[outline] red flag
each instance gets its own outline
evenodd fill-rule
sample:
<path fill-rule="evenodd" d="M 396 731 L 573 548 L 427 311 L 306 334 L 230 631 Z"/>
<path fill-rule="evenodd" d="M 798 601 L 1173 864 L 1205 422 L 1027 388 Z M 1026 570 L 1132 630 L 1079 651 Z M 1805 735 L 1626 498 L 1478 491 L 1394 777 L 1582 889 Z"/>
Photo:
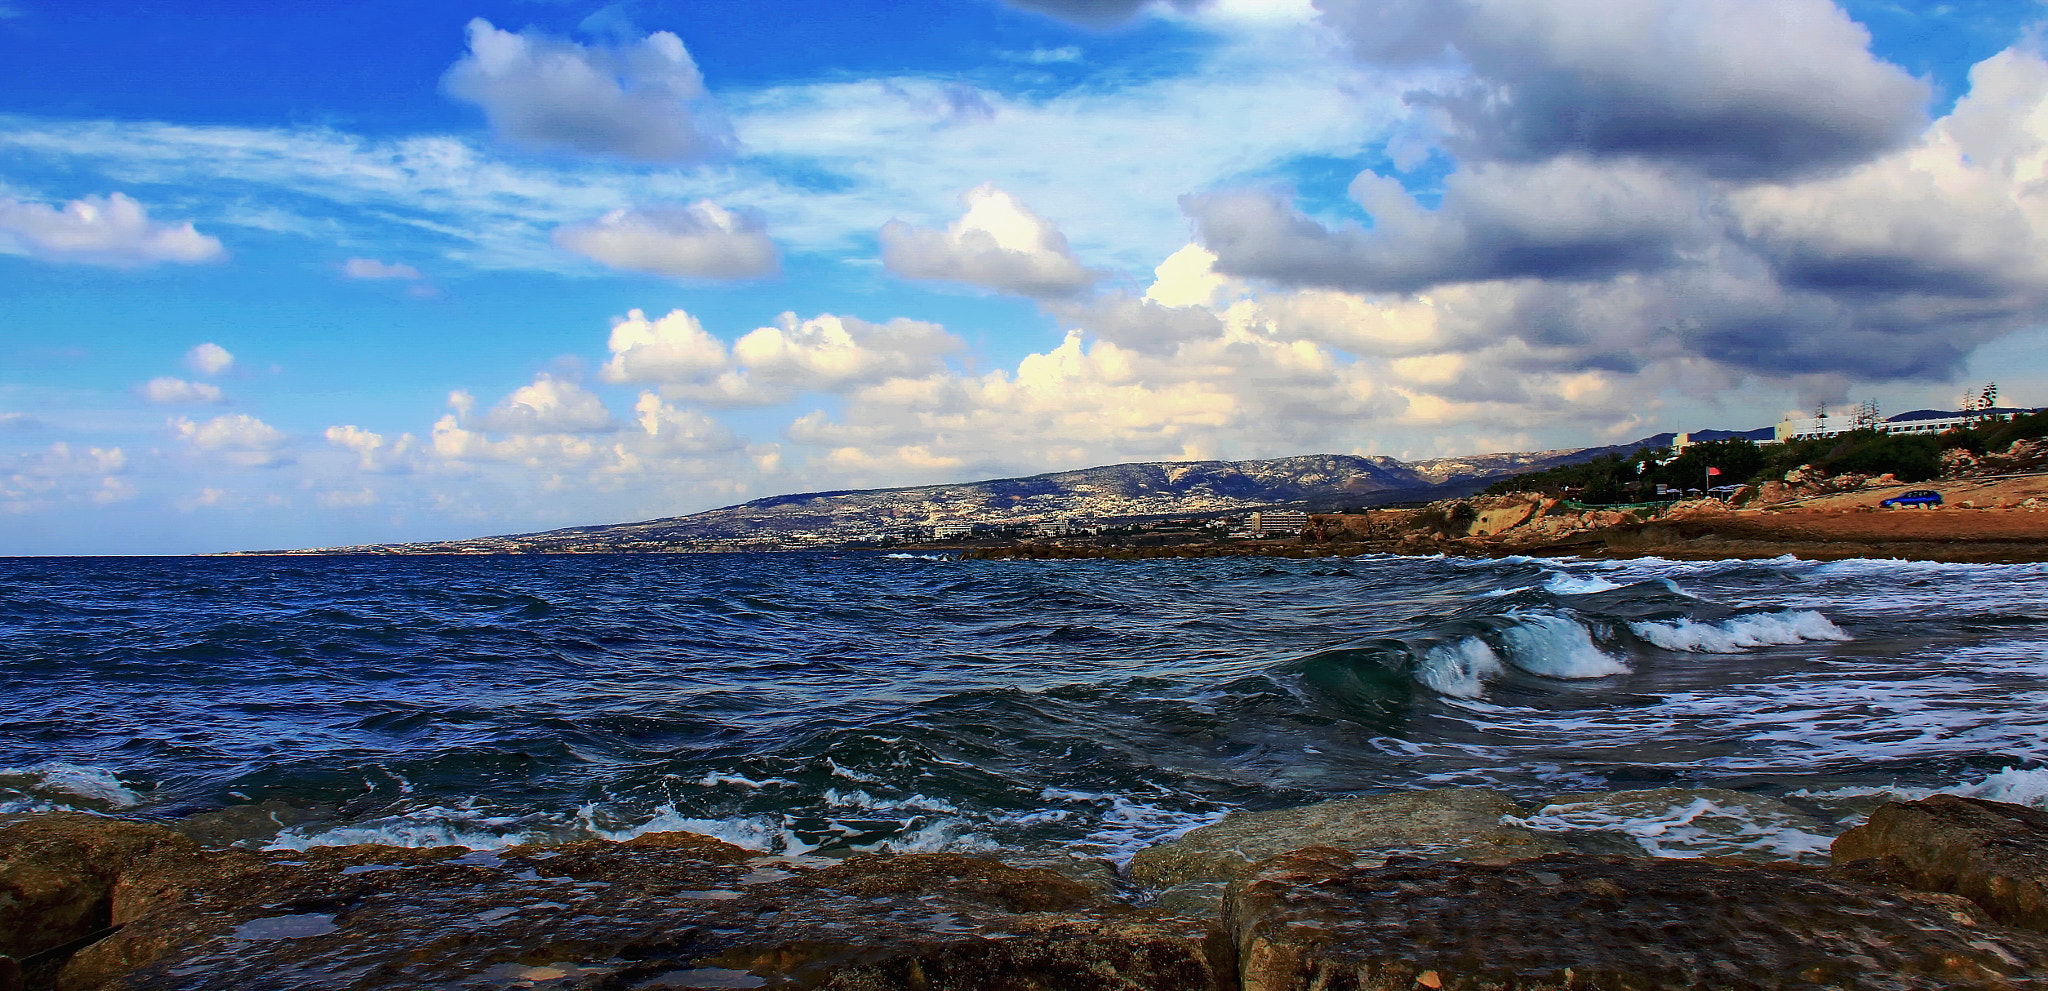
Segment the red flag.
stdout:
<path fill-rule="evenodd" d="M 1717 467 L 1708 467 L 1705 473 L 1710 477 L 1720 475 L 1722 471 Z"/>

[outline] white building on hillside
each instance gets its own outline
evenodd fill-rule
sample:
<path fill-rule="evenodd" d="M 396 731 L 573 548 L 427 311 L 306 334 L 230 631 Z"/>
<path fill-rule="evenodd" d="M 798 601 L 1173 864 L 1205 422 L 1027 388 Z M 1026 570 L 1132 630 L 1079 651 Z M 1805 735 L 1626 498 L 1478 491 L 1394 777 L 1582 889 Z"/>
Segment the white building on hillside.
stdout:
<path fill-rule="evenodd" d="M 1277 512 L 1262 511 L 1252 513 L 1248 521 L 1247 530 L 1252 533 L 1262 535 L 1299 535 L 1308 523 L 1308 515 L 1300 512 Z"/>
<path fill-rule="evenodd" d="M 2034 413 L 2036 409 L 1995 407 L 1975 410 L 1956 411 L 1919 410 L 1896 415 L 1869 425 L 1882 432 L 1899 434 L 1932 435 L 1957 427 L 1963 427 L 1993 416 L 2008 416 Z M 1855 414 L 1834 416 L 1787 419 L 1777 424 L 1773 440 L 1778 443 L 1835 436 L 1857 430 L 1863 425 Z"/>

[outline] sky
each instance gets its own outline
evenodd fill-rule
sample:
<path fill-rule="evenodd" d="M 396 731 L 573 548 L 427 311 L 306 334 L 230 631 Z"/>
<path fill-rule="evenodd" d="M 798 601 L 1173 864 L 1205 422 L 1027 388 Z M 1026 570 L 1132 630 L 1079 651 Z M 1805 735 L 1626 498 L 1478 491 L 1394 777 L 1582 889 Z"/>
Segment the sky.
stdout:
<path fill-rule="evenodd" d="M 1941 409 L 1995 381 L 2005 405 L 2048 405 L 2048 73 L 2038 1 L 1684 0 L 366 0 L 349 4 L 0 0 L 0 555 L 186 553 L 442 539 L 674 516 L 772 494 L 991 478 L 1126 462 L 1349 453 L 1407 459 L 1604 445 L 1666 431 L 1755 428 L 1821 404 Z"/>

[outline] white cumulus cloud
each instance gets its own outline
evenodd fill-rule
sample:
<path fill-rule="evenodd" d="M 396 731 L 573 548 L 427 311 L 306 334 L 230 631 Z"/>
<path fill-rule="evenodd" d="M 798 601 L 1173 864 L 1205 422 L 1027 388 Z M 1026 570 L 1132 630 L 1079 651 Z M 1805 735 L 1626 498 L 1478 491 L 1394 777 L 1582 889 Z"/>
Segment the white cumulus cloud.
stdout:
<path fill-rule="evenodd" d="M 289 451 L 290 438 L 283 432 L 246 413 L 218 416 L 202 423 L 181 417 L 168 421 L 173 434 L 193 448 L 240 467 L 274 467 L 292 463 Z"/>
<path fill-rule="evenodd" d="M 943 230 L 913 227 L 896 220 L 882 227 L 879 236 L 884 262 L 890 271 L 908 278 L 953 281 L 1032 298 L 1070 297 L 1088 291 L 1101 276 L 1085 267 L 1073 256 L 1066 239 L 1053 224 L 1032 213 L 1016 197 L 988 183 L 964 193 L 965 214 Z"/>
<path fill-rule="evenodd" d="M 808 391 L 840 391 L 847 387 L 924 374 L 943 369 L 943 356 L 962 349 L 965 343 L 936 324 L 899 318 L 880 324 L 825 313 L 808 320 L 799 320 L 794 313 L 783 313 L 773 326 L 757 328 L 734 343 L 733 360 L 758 379 Z"/>
<path fill-rule="evenodd" d="M 612 356 L 599 372 L 604 381 L 616 383 L 639 382 L 685 382 L 714 377 L 728 368 L 729 356 L 724 343 L 704 330 L 699 318 L 679 309 L 653 321 L 636 308 L 613 324 L 608 343 Z"/>
<path fill-rule="evenodd" d="M 231 352 L 213 342 L 206 342 L 195 346 L 187 351 L 184 359 L 187 367 L 200 374 L 211 376 L 221 375 L 232 367 L 235 359 Z"/>
<path fill-rule="evenodd" d="M 352 425 L 337 425 L 328 427 L 324 435 L 329 444 L 357 454 L 359 470 L 376 473 L 399 473 L 411 470 L 413 458 L 418 452 L 418 444 L 413 435 L 406 433 L 393 440 L 375 432 Z"/>
<path fill-rule="evenodd" d="M 196 383 L 172 377 L 157 377 L 143 384 L 138 391 L 145 400 L 153 403 L 174 405 L 183 404 L 212 404 L 221 402 L 224 397 L 221 388 L 208 383 Z"/>
<path fill-rule="evenodd" d="M 477 17 L 468 24 L 469 52 L 446 72 L 443 82 L 448 93 L 481 106 L 497 135 L 515 144 L 607 155 L 647 162 L 691 162 L 724 153 L 732 142 L 706 112 L 703 77 L 678 36 L 656 31 L 635 42 L 615 47 L 587 46 L 530 31 L 513 34 Z"/>
<path fill-rule="evenodd" d="M 530 384 L 515 390 L 499 403 L 465 425 L 471 428 L 488 432 L 519 435 L 600 433 L 615 430 L 619 426 L 600 399 L 574 382 L 541 374 Z"/>
<path fill-rule="evenodd" d="M 342 273 L 349 278 L 365 280 L 383 280 L 390 279 L 416 281 L 422 279 L 422 273 L 414 266 L 401 263 L 388 263 L 374 259 L 356 257 L 348 259 L 342 266 Z"/>
<path fill-rule="evenodd" d="M 553 233 L 556 245 L 615 268 L 697 279 L 741 279 L 772 275 L 780 270 L 778 253 L 759 212 L 748 210 L 726 210 L 706 199 L 689 205 L 652 205 L 612 211 L 591 222 L 560 227 Z"/>
<path fill-rule="evenodd" d="M 0 460 L 0 512 L 25 513 L 67 502 L 88 501 L 97 504 L 125 501 L 138 495 L 135 487 L 124 475 L 128 469 L 128 457 L 120 447 L 80 449 L 60 440 L 41 452 L 23 454 Z"/>
<path fill-rule="evenodd" d="M 191 223 L 173 225 L 152 221 L 141 203 L 116 191 L 105 196 L 87 196 L 58 207 L 0 197 L 0 252 L 26 255 L 44 260 L 121 267 L 139 267 L 163 262 L 192 263 L 216 261 L 227 254 L 218 239 L 198 233 Z"/>

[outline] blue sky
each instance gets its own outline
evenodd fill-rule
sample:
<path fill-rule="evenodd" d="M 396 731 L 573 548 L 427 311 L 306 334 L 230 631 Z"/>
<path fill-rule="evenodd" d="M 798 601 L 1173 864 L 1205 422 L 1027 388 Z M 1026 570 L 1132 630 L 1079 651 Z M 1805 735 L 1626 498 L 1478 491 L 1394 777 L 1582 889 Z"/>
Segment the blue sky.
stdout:
<path fill-rule="evenodd" d="M 1811 0 L 1341 0 L 818 2 L 147 4 L 0 0 L 0 553 L 167 553 L 445 538 L 674 515 L 780 492 L 990 477 L 1127 461 L 1354 453 L 1412 458 L 1611 443 L 1665 430 L 1763 426 L 1789 410 L 1876 397 L 1888 412 L 1940 405 L 1995 379 L 2008 401 L 2036 405 L 2048 389 L 2048 83 L 2037 3 L 1913 4 Z"/>

